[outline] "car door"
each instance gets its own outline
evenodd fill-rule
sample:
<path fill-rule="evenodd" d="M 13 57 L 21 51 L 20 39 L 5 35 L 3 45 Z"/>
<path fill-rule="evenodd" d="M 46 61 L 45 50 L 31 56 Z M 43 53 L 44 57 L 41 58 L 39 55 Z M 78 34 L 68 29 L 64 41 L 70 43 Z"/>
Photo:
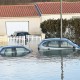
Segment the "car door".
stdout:
<path fill-rule="evenodd" d="M 45 49 L 43 53 L 46 54 L 58 54 L 59 52 L 59 41 L 57 40 L 51 40 L 46 42 L 42 45 L 45 46 Z"/>
<path fill-rule="evenodd" d="M 23 56 L 28 54 L 29 52 L 29 50 L 23 47 L 16 47 L 17 56 Z"/>
<path fill-rule="evenodd" d="M 63 54 L 69 54 L 75 52 L 75 49 L 73 45 L 71 45 L 68 41 L 62 40 L 64 41 L 60 41 L 61 46 L 60 47 L 62 51 Z"/>
<path fill-rule="evenodd" d="M 4 56 L 12 56 L 12 48 L 3 48 L 1 52 L 1 55 Z"/>

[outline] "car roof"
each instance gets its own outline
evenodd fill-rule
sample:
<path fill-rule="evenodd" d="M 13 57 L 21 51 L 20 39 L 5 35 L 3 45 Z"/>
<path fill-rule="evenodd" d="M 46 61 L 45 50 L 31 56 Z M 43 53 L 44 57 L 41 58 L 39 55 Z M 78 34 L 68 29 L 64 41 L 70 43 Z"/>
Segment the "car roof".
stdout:
<path fill-rule="evenodd" d="M 42 40 L 40 44 L 44 42 L 45 41 L 46 41 L 50 40 L 48 41 L 53 40 L 58 40 L 67 41 L 71 43 L 73 45 L 77 47 L 79 47 L 78 44 L 76 44 L 72 41 L 66 38 L 48 38 L 43 40 Z"/>
<path fill-rule="evenodd" d="M 68 41 L 66 40 L 71 41 L 69 39 L 65 38 L 45 38 L 47 39 L 43 39 L 40 44 L 44 42 L 45 41 L 56 40 L 64 40 Z"/>
<path fill-rule="evenodd" d="M 24 31 L 17 31 L 12 34 L 14 35 L 23 35 L 21 34 L 25 35 L 23 34 L 30 35 L 28 32 Z"/>
<path fill-rule="evenodd" d="M 12 47 L 10 48 L 15 47 L 23 47 L 25 46 L 17 45 L 9 45 L 5 46 L 1 46 L 0 48 L 7 48 Z"/>
<path fill-rule="evenodd" d="M 66 38 L 46 38 L 48 39 L 43 39 L 46 40 L 70 40 Z"/>

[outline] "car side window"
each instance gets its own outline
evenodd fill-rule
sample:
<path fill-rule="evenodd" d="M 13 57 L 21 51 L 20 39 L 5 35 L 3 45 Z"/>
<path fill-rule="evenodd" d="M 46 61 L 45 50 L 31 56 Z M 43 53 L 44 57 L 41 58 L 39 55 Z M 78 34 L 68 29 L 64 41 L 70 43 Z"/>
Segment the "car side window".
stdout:
<path fill-rule="evenodd" d="M 1 52 L 1 54 L 4 54 L 5 53 L 5 49 L 4 48 Z"/>
<path fill-rule="evenodd" d="M 43 43 L 43 46 L 47 47 L 49 42 L 50 41 L 47 41 Z"/>
<path fill-rule="evenodd" d="M 62 41 L 61 43 L 61 47 L 64 48 L 73 48 L 73 46 L 69 43 L 66 41 Z"/>
<path fill-rule="evenodd" d="M 52 42 L 51 40 L 48 44 L 48 47 L 52 47 L 57 48 L 59 47 L 58 41 L 54 40 Z"/>
<path fill-rule="evenodd" d="M 4 48 L 1 53 L 2 54 L 6 55 L 10 55 L 12 53 L 12 49 L 10 48 Z"/>
<path fill-rule="evenodd" d="M 16 48 L 17 54 L 20 54 L 27 53 L 28 50 L 24 48 Z"/>

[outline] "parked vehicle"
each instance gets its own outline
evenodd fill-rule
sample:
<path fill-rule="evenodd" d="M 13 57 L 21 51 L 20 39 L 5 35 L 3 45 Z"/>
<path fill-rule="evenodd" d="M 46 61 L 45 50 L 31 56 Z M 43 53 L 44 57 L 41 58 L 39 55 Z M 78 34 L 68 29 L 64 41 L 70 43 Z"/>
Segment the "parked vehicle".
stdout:
<path fill-rule="evenodd" d="M 27 55 L 27 54 L 32 52 L 32 50 L 23 46 L 3 46 L 5 47 L 0 47 L 0 55 L 3 56 L 7 56 L 10 57 L 8 56 L 16 57 L 23 56 Z"/>
<path fill-rule="evenodd" d="M 27 44 L 28 40 L 27 35 L 31 35 L 27 32 L 25 31 L 18 31 L 14 32 L 11 36 L 12 37 L 17 37 L 21 36 L 19 37 L 24 36 L 25 38 L 25 46 Z M 19 40 L 18 41 L 19 43 Z"/>
<path fill-rule="evenodd" d="M 63 54 L 73 53 L 78 51 L 79 53 L 80 49 L 80 46 L 79 46 L 73 42 L 68 39 L 64 38 L 50 38 L 42 40 L 40 44 L 38 45 L 38 49 L 40 53 L 46 53 L 53 54 L 57 54 L 62 53 L 60 54 L 64 53 Z"/>
<path fill-rule="evenodd" d="M 31 35 L 27 32 L 23 31 L 16 31 L 18 32 L 14 32 L 12 36 L 22 36 Z"/>

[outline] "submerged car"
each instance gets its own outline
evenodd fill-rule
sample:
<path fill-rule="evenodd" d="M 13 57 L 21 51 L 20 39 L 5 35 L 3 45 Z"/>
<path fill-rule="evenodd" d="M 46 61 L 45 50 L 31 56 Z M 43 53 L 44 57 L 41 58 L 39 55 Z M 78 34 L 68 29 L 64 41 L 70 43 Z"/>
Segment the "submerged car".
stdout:
<path fill-rule="evenodd" d="M 14 57 L 18 57 L 27 55 L 27 54 L 32 52 L 32 50 L 26 47 L 22 46 L 3 46 L 5 47 L 0 47 L 0 55 L 3 56 Z"/>
<path fill-rule="evenodd" d="M 38 45 L 38 49 L 40 53 L 45 53 L 54 54 L 61 53 L 66 54 L 76 52 L 80 50 L 80 46 L 79 46 L 73 42 L 68 39 L 64 38 L 50 38 L 42 40 L 40 44 Z"/>

